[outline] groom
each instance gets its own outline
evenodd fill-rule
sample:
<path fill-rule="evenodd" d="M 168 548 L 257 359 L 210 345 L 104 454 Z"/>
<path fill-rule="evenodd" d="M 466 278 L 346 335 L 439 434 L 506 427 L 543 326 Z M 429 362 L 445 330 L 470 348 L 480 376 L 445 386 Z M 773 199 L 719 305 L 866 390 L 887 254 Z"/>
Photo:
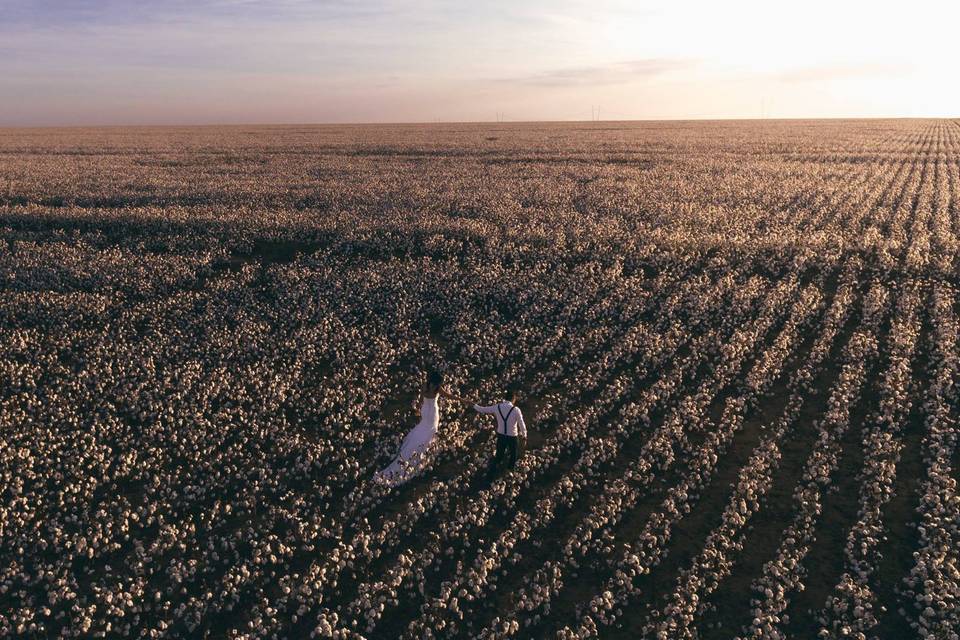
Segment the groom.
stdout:
<path fill-rule="evenodd" d="M 518 388 L 510 387 L 507 392 L 507 399 L 492 405 L 486 406 L 475 404 L 473 408 L 478 412 L 486 414 L 493 414 L 497 420 L 496 431 L 496 451 L 487 471 L 486 479 L 488 483 L 492 480 L 499 466 L 505 461 L 509 470 L 513 468 L 520 454 L 521 446 L 525 441 L 527 435 L 525 423 L 520 409 L 514 404 L 518 397 Z"/>

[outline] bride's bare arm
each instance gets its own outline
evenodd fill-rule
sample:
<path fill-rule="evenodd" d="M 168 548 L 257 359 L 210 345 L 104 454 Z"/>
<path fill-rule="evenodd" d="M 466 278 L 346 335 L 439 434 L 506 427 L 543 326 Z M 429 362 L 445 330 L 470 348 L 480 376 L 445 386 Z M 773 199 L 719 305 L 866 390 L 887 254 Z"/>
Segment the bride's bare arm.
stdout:
<path fill-rule="evenodd" d="M 442 386 L 438 388 L 438 393 L 443 396 L 459 402 L 469 404 L 473 404 L 473 402 L 469 400 L 451 393 L 446 387 Z"/>

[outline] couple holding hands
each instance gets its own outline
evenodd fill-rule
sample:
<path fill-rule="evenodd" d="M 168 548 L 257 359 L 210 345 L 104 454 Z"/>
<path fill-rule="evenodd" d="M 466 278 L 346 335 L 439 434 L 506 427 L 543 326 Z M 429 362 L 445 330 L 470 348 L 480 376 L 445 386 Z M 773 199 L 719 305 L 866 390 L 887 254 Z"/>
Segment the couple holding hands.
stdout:
<path fill-rule="evenodd" d="M 427 452 L 437 436 L 439 428 L 439 414 L 438 399 L 442 397 L 472 405 L 477 412 L 494 416 L 496 420 L 496 450 L 487 471 L 487 482 L 491 481 L 501 465 L 505 463 L 508 468 L 513 468 L 519 456 L 527 435 L 526 426 L 520 409 L 515 404 L 518 398 L 518 390 L 514 387 L 509 388 L 504 399 L 494 404 L 484 406 L 452 394 L 445 388 L 443 374 L 434 370 L 427 377 L 421 389 L 421 397 L 419 405 L 415 402 L 413 406 L 419 411 L 420 421 L 406 436 L 395 459 L 385 468 L 376 473 L 376 480 L 392 486 L 399 485 L 413 477 L 425 461 Z"/>

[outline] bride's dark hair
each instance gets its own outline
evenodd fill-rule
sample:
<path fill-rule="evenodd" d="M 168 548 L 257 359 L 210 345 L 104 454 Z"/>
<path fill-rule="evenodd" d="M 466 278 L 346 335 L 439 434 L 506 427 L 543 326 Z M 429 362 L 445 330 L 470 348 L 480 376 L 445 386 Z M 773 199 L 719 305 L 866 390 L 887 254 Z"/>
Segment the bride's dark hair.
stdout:
<path fill-rule="evenodd" d="M 427 383 L 432 387 L 438 387 L 442 385 L 444 381 L 444 377 L 442 373 L 436 370 L 429 371 L 427 378 Z"/>

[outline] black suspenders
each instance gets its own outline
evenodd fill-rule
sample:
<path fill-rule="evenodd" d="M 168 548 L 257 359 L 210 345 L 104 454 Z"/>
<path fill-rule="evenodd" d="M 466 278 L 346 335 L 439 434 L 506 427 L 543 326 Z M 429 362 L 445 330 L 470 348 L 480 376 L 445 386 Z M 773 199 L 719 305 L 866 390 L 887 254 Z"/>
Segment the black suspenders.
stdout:
<path fill-rule="evenodd" d="M 497 412 L 503 422 L 504 428 L 504 435 L 508 435 L 507 432 L 507 419 L 511 416 L 512 412 L 516 407 L 512 405 L 506 416 L 502 415 L 499 403 L 497 406 Z"/>

